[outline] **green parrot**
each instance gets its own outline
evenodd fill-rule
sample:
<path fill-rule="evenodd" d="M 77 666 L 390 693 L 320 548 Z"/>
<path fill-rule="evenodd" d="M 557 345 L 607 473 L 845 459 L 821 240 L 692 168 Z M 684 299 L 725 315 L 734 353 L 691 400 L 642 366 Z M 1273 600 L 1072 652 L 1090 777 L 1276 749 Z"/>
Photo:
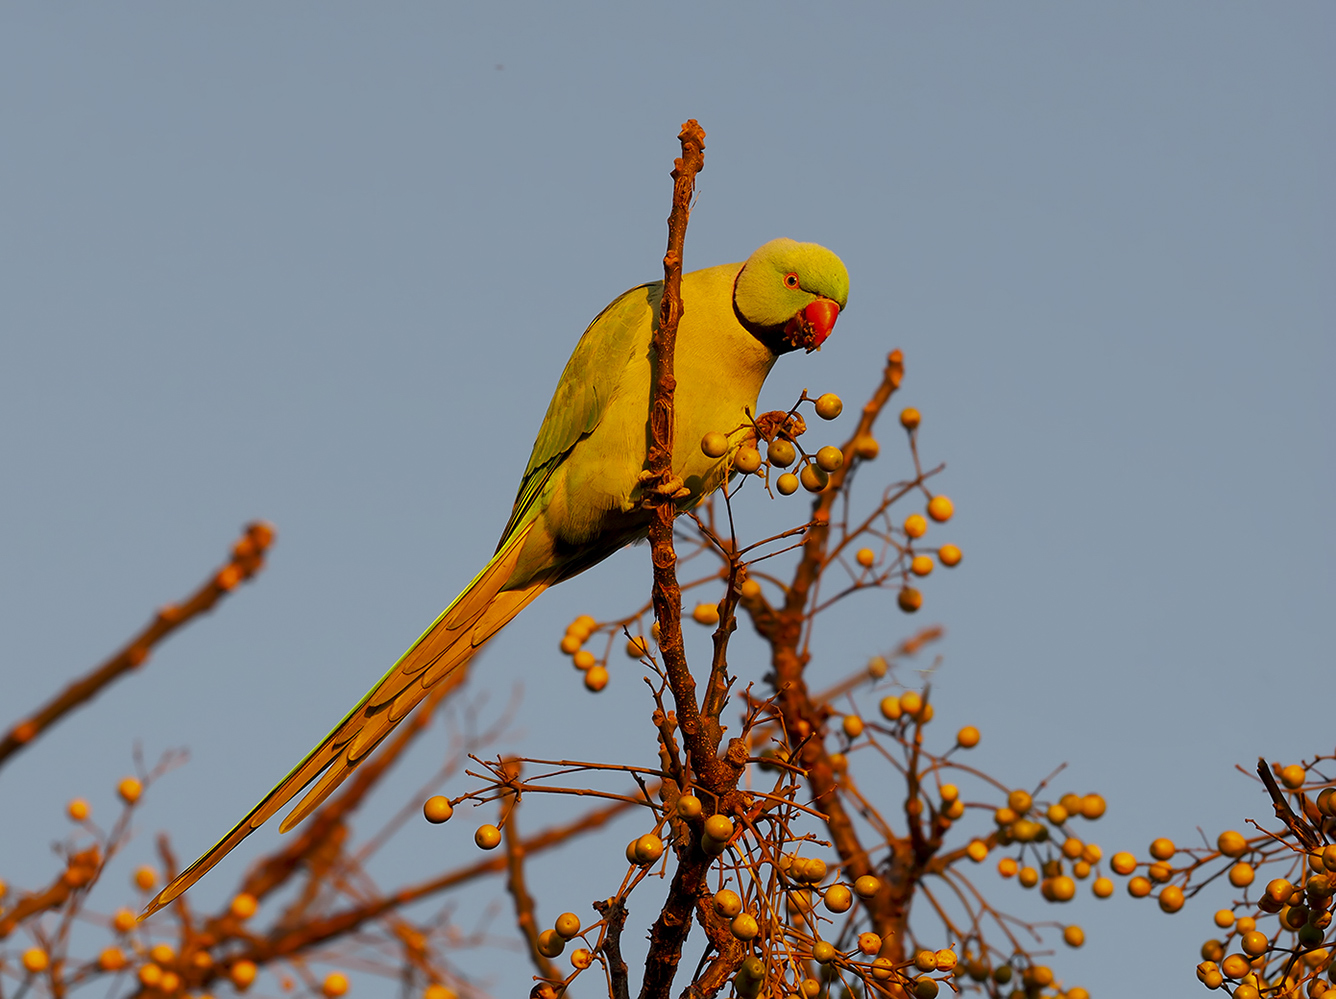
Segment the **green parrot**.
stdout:
<path fill-rule="evenodd" d="M 547 588 L 573 576 L 647 534 L 650 516 L 641 498 L 647 469 L 648 422 L 652 381 L 651 337 L 658 324 L 662 281 L 636 287 L 614 300 L 589 325 L 565 367 L 539 431 L 509 519 L 495 554 L 482 570 L 337 726 L 227 835 L 161 891 L 144 910 L 145 917 L 177 898 L 253 831 L 319 778 L 279 827 L 285 833 L 313 811 L 439 682 L 466 663 L 487 640 Z M 816 244 L 778 238 L 758 248 L 745 263 L 724 265 L 684 274 L 681 285 L 682 311 L 675 348 L 676 392 L 673 473 L 684 484 L 676 499 L 680 510 L 689 510 L 725 481 L 730 457 L 710 458 L 701 451 L 701 438 L 710 431 L 731 433 L 730 452 L 744 441 L 762 384 L 779 355 L 796 349 L 816 350 L 825 339 L 847 301 L 849 275 L 839 256 Z"/>

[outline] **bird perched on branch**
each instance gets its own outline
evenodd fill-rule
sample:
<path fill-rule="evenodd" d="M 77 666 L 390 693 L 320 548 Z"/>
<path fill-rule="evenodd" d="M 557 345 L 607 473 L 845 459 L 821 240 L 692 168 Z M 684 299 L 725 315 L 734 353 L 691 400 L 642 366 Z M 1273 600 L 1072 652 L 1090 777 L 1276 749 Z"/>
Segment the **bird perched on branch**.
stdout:
<path fill-rule="evenodd" d="M 589 325 L 563 371 L 536 440 L 508 523 L 492 559 L 344 719 L 226 836 L 158 894 L 145 909 L 145 917 L 178 897 L 253 831 L 319 778 L 283 822 L 285 832 L 311 813 L 433 688 L 470 659 L 477 649 L 547 588 L 580 572 L 646 534 L 651 516 L 646 504 L 648 422 L 653 380 L 652 336 L 658 323 L 662 281 L 636 287 L 614 300 Z M 682 310 L 674 356 L 676 379 L 672 501 L 683 511 L 695 506 L 727 478 L 730 455 L 748 435 L 760 388 L 779 355 L 798 349 L 814 350 L 827 338 L 848 297 L 848 274 L 840 258 L 820 245 L 779 238 L 760 247 L 745 261 L 684 274 L 681 286 Z M 701 438 L 711 431 L 731 432 L 729 453 L 715 459 L 702 453 Z"/>

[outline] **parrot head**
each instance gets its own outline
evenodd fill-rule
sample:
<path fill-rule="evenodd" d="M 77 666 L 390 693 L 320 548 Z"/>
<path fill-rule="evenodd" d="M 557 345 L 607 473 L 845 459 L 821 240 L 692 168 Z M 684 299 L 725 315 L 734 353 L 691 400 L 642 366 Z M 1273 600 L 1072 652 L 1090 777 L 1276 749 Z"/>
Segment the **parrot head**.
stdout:
<path fill-rule="evenodd" d="M 764 244 L 749 257 L 735 280 L 733 302 L 735 314 L 742 325 L 777 355 L 797 349 L 816 350 L 829 335 L 840 312 L 847 304 L 849 280 L 847 270 L 838 256 L 821 245 L 780 238 Z"/>

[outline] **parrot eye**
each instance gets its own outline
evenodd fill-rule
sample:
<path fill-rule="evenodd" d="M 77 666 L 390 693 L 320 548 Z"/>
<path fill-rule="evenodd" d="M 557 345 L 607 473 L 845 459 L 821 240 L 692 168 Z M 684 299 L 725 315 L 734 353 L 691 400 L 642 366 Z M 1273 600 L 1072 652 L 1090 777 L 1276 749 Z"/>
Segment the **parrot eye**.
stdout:
<path fill-rule="evenodd" d="M 785 275 L 784 282 L 789 289 L 797 289 L 800 285 L 798 274 L 791 272 Z"/>

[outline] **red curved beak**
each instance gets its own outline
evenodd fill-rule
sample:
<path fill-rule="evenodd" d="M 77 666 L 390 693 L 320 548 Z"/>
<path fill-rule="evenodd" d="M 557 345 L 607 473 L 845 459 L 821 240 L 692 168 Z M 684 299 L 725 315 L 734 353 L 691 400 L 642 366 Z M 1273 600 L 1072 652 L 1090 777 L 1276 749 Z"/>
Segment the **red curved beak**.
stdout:
<path fill-rule="evenodd" d="M 810 352 L 819 348 L 832 331 L 840 311 L 838 304 L 831 299 L 821 298 L 810 303 L 785 326 L 785 339 L 795 348 L 803 348 Z"/>

